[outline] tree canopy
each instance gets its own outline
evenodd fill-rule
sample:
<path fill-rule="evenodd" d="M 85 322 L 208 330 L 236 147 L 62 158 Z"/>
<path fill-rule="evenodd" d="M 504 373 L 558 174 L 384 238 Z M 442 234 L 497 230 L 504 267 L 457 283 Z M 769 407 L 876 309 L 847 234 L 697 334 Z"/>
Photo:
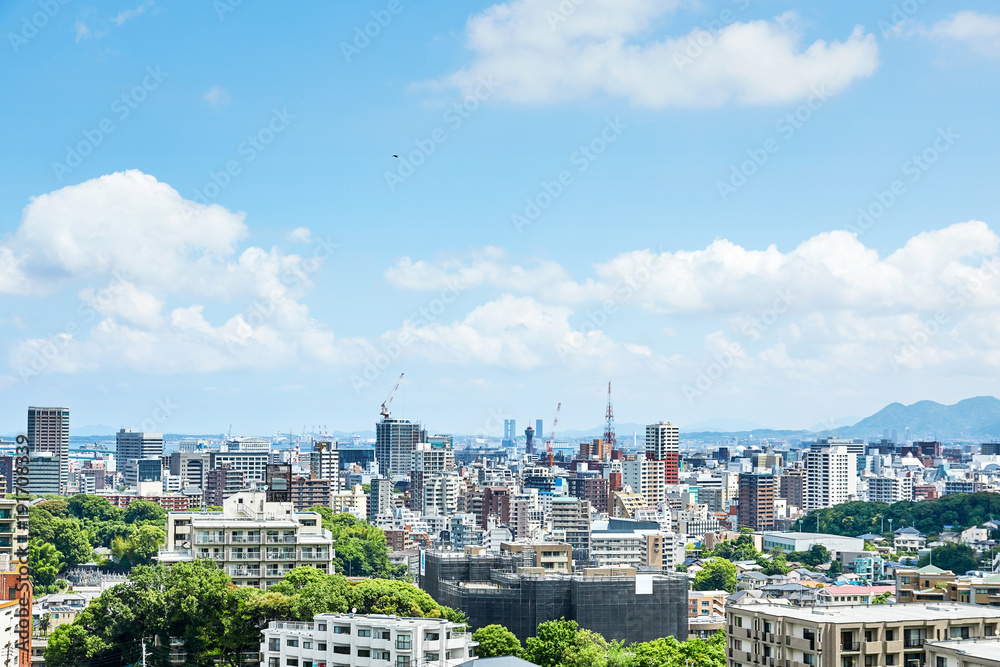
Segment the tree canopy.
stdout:
<path fill-rule="evenodd" d="M 737 584 L 736 575 L 736 566 L 731 562 L 722 558 L 716 557 L 707 561 L 703 569 L 696 573 L 693 585 L 694 590 L 700 591 L 719 590 L 724 590 L 731 593 L 735 592 Z"/>
<path fill-rule="evenodd" d="M 471 638 L 479 644 L 476 650 L 477 657 L 491 657 L 514 656 L 520 657 L 523 649 L 521 643 L 513 633 L 502 625 L 492 624 L 476 630 Z"/>
<path fill-rule="evenodd" d="M 324 506 L 315 506 L 307 509 L 321 514 L 323 527 L 331 531 L 334 542 L 336 570 L 350 576 L 362 576 L 389 579 L 404 579 L 409 575 L 406 566 L 393 566 L 388 560 L 388 548 L 384 533 L 379 528 L 348 513 L 334 514 L 331 508 Z"/>
<path fill-rule="evenodd" d="M 918 567 L 922 567 L 931 563 L 935 566 L 955 573 L 964 575 L 967 571 L 977 569 L 979 561 L 976 553 L 973 548 L 964 544 L 947 543 L 932 549 L 929 557 L 925 555 L 918 562 Z"/>

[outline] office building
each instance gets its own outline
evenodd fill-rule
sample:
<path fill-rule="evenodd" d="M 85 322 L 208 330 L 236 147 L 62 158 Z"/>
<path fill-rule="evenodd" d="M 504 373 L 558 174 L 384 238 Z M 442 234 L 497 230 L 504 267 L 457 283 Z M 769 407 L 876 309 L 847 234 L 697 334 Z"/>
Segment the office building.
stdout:
<path fill-rule="evenodd" d="M 299 476 L 292 481 L 291 488 L 291 498 L 293 505 L 297 511 L 303 511 L 316 506 L 329 507 L 333 485 L 331 480 Z"/>
<path fill-rule="evenodd" d="M 328 441 L 315 442 L 312 450 L 301 455 L 302 462 L 306 464 L 310 472 L 315 479 L 326 480 L 330 482 L 332 491 L 340 491 L 340 479 L 341 461 L 340 452 L 335 443 Z"/>
<path fill-rule="evenodd" d="M 205 490 L 207 483 L 207 474 L 211 467 L 210 453 L 206 452 L 172 452 L 170 456 L 170 474 L 181 479 L 182 486 L 191 485 Z M 225 462 L 221 462 L 217 467 L 221 468 Z"/>
<path fill-rule="evenodd" d="M 646 425 L 645 448 L 646 454 L 655 460 L 664 462 L 665 484 L 677 484 L 680 461 L 679 448 L 679 428 L 668 421 L 662 421 L 655 424 Z"/>
<path fill-rule="evenodd" d="M 124 474 L 124 481 L 127 486 L 135 486 L 138 481 L 136 474 L 136 467 L 128 465 L 132 462 L 151 457 L 159 457 L 163 452 L 163 433 L 154 433 L 138 432 L 122 428 L 116 435 L 116 463 Z"/>
<path fill-rule="evenodd" d="M 844 445 L 833 445 L 817 444 L 805 453 L 806 485 L 806 509 L 811 510 L 831 507 L 857 499 L 857 456 Z"/>
<path fill-rule="evenodd" d="M 924 667 L 926 660 L 925 643 L 956 637 L 979 637 L 994 636 L 1000 626 L 1000 608 L 952 603 L 893 605 L 838 605 L 820 610 L 777 603 L 751 603 L 737 603 L 726 608 L 727 632 L 727 667 L 745 667 L 766 663 L 835 667 Z"/>
<path fill-rule="evenodd" d="M 501 442 L 501 446 L 508 449 L 514 448 L 516 441 L 517 434 L 516 427 L 516 420 L 512 419 L 504 419 L 504 435 Z"/>
<path fill-rule="evenodd" d="M 343 665 L 354 667 L 455 667 L 474 659 L 476 643 L 464 626 L 441 619 L 400 617 L 381 615 L 360 615 L 352 614 L 316 614 L 311 622 L 273 621 L 262 631 L 261 667 L 313 667 Z"/>
<path fill-rule="evenodd" d="M 28 454 L 28 464 L 30 475 L 26 486 L 28 493 L 35 495 L 50 494 L 61 494 L 64 487 L 61 482 L 62 464 L 57 454 L 50 451 L 32 453 Z"/>
<path fill-rule="evenodd" d="M 744 473 L 739 475 L 738 521 L 740 527 L 747 527 L 757 530 L 772 530 L 775 524 L 774 503 L 776 487 L 776 479 L 773 474 L 753 473 Z"/>
<path fill-rule="evenodd" d="M 166 546 L 157 557 L 158 562 L 167 564 L 210 558 L 232 577 L 236 585 L 266 588 L 281 580 L 294 567 L 310 565 L 324 572 L 333 573 L 332 534 L 322 527 L 320 514 L 312 512 L 296 512 L 291 502 L 270 500 L 277 492 L 243 491 L 223 501 L 223 512 L 169 512 L 167 518 Z"/>
<path fill-rule="evenodd" d="M 271 451 L 272 441 L 266 438 L 247 436 L 242 436 L 227 440 L 225 449 L 229 452 L 268 453 Z"/>
<path fill-rule="evenodd" d="M 209 469 L 216 469 L 225 464 L 229 465 L 231 469 L 242 471 L 244 475 L 244 483 L 250 485 L 255 482 L 264 482 L 266 478 L 266 471 L 270 460 L 268 452 L 238 452 L 210 452 L 209 457 Z"/>
<path fill-rule="evenodd" d="M 567 477 L 568 495 L 590 501 L 591 505 L 596 512 L 604 514 L 608 513 L 609 489 L 609 480 L 602 477 L 577 476 Z"/>
<path fill-rule="evenodd" d="M 57 462 L 59 467 L 58 490 L 46 493 L 61 493 L 68 486 L 69 478 L 69 409 L 64 407 L 28 407 L 27 432 L 29 452 L 33 454 L 50 453 Z M 47 483 L 46 488 L 52 488 Z"/>
<path fill-rule="evenodd" d="M 396 475 L 407 475 L 411 472 L 412 460 L 412 454 L 418 443 L 425 442 L 427 434 L 419 422 L 412 422 L 408 420 L 384 418 L 376 424 L 375 459 L 379 466 L 381 475 L 388 477 Z"/>

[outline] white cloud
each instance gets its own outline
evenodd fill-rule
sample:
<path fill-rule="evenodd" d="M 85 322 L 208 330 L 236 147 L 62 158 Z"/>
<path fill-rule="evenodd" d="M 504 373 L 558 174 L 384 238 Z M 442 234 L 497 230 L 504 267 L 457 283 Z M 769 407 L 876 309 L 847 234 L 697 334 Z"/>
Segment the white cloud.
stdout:
<path fill-rule="evenodd" d="M 112 22 L 121 27 L 125 22 L 143 14 L 149 9 L 154 6 L 153 0 L 148 0 L 133 8 L 124 10 L 120 12 L 115 16 L 111 18 Z"/>
<path fill-rule="evenodd" d="M 280 248 L 238 247 L 247 232 L 243 215 L 217 205 L 203 206 L 184 199 L 173 188 L 138 170 L 112 174 L 33 198 L 25 209 L 17 231 L 0 242 L 0 293 L 47 295 L 75 285 L 81 303 L 66 315 L 72 318 L 65 331 L 16 343 L 10 353 L 11 366 L 21 379 L 43 372 L 69 372 L 124 367 L 143 372 L 208 372 L 235 368 L 281 367 L 298 362 L 340 364 L 356 343 L 336 339 L 329 328 L 311 318 L 307 307 L 298 301 L 312 285 L 311 277 L 329 253 L 317 239 L 310 258 L 283 252 Z"/>
<path fill-rule="evenodd" d="M 288 241 L 300 243 L 308 243 L 312 241 L 312 235 L 311 230 L 307 227 L 297 227 L 290 232 L 286 237 Z"/>
<path fill-rule="evenodd" d="M 933 26 L 927 33 L 930 37 L 962 42 L 980 54 L 992 57 L 1000 57 L 1000 16 L 991 15 L 968 10 L 958 12 Z"/>
<path fill-rule="evenodd" d="M 84 39 L 89 38 L 94 35 L 91 29 L 84 21 L 77 21 L 75 24 L 75 39 L 77 43 Z"/>
<path fill-rule="evenodd" d="M 207 103 L 214 109 L 220 109 L 231 102 L 231 97 L 224 87 L 220 86 L 214 86 L 206 92 L 203 97 L 203 101 Z"/>
<path fill-rule="evenodd" d="M 682 4 L 675 0 L 590 0 L 586 3 L 556 3 L 549 0 L 513 0 L 493 6 L 469 19 L 466 28 L 467 47 L 476 53 L 473 64 L 442 79 L 437 83 L 472 93 L 484 78 L 501 83 L 496 95 L 517 103 L 540 104 L 580 100 L 598 96 L 620 97 L 645 107 L 710 107 L 728 104 L 759 105 L 790 102 L 806 98 L 818 89 L 835 95 L 857 79 L 872 75 L 878 65 L 878 48 L 874 36 L 857 27 L 843 42 L 818 40 L 804 47 L 801 21 L 791 12 L 770 20 L 734 21 L 715 32 L 697 28 L 686 34 L 656 38 L 649 35 L 651 27 Z"/>

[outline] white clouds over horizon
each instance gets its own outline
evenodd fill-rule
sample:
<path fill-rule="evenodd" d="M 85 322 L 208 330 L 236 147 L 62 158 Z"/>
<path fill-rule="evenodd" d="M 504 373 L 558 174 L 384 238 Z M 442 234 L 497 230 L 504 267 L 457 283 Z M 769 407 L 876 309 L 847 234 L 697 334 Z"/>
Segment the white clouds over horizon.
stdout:
<path fill-rule="evenodd" d="M 705 27 L 698 27 L 685 34 L 655 37 L 650 33 L 655 25 L 687 4 L 676 0 L 594 0 L 556 3 L 551 0 L 514 0 L 492 6 L 467 20 L 465 46 L 475 54 L 472 64 L 440 79 L 437 83 L 469 92 L 484 78 L 501 82 L 496 96 L 515 103 L 536 105 L 584 100 L 600 96 L 622 98 L 638 106 L 657 108 L 779 104 L 805 99 L 818 88 L 835 95 L 856 80 L 870 76 L 878 66 L 878 48 L 875 37 L 858 26 L 842 41 L 817 40 L 805 46 L 802 19 L 792 11 L 768 20 L 739 20 L 740 9 L 727 10 Z"/>
<path fill-rule="evenodd" d="M 992 57 L 1000 57 L 1000 16 L 985 14 L 969 10 L 960 11 L 937 23 L 930 30 L 922 32 L 931 38 L 954 41 L 965 44 L 981 55 Z"/>

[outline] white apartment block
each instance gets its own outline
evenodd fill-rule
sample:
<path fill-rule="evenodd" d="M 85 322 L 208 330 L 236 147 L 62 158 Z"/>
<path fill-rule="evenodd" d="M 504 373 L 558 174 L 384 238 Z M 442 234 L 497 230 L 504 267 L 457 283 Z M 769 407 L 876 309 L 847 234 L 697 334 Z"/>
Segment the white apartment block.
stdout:
<path fill-rule="evenodd" d="M 847 447 L 842 445 L 822 446 L 808 450 L 805 455 L 806 483 L 807 490 L 806 506 L 808 510 L 826 508 L 857 499 L 857 456 L 849 451 Z"/>
<path fill-rule="evenodd" d="M 311 565 L 324 572 L 333 573 L 332 534 L 322 527 L 319 513 L 295 511 L 292 502 L 268 502 L 266 492 L 242 491 L 223 501 L 223 512 L 168 512 L 166 543 L 156 559 L 166 564 L 210 558 L 231 576 L 237 585 L 266 588 L 280 581 L 291 570 L 302 565 Z"/>
<path fill-rule="evenodd" d="M 271 451 L 272 441 L 267 438 L 248 436 L 243 436 L 230 439 L 226 443 L 227 451 L 232 452 L 243 452 L 268 453 Z"/>
<path fill-rule="evenodd" d="M 637 567 L 643 564 L 642 558 L 644 549 L 645 536 L 635 532 L 611 532 L 593 531 L 590 538 L 590 557 L 600 566 L 612 566 Z"/>
<path fill-rule="evenodd" d="M 654 458 L 661 461 L 665 459 L 667 454 L 679 454 L 679 427 L 666 420 L 646 426 L 645 451 L 653 453 Z"/>
<path fill-rule="evenodd" d="M 911 501 L 913 497 L 913 480 L 909 477 L 870 477 L 866 479 L 867 489 L 867 501 L 874 502 L 894 503 L 902 501 Z"/>
<path fill-rule="evenodd" d="M 427 515 L 449 515 L 458 513 L 459 498 L 464 495 L 465 485 L 458 473 L 437 473 L 424 478 L 422 486 L 422 514 Z"/>
<path fill-rule="evenodd" d="M 362 485 L 356 484 L 351 488 L 336 492 L 331 493 L 331 499 L 330 504 L 335 514 L 338 513 L 349 513 L 365 521 L 368 517 L 368 497 L 363 490 Z"/>
<path fill-rule="evenodd" d="M 642 458 L 638 460 L 622 462 L 623 484 L 630 487 L 633 492 L 642 494 L 649 506 L 656 507 L 666 499 L 665 488 L 665 463 L 661 460 L 651 460 Z"/>
<path fill-rule="evenodd" d="M 455 667 L 474 658 L 476 643 L 463 625 L 439 619 L 421 618 L 406 618 L 381 615 L 317 614 L 311 622 L 272 621 L 262 634 L 261 667 Z"/>

